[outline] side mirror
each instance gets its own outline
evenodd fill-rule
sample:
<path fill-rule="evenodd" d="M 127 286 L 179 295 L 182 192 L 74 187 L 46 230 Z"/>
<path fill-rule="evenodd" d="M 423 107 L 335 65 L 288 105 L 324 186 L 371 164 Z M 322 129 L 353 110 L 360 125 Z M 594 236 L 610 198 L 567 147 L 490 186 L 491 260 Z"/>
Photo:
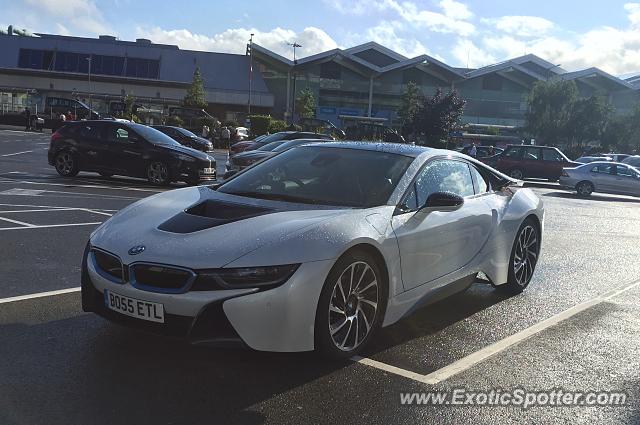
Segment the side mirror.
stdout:
<path fill-rule="evenodd" d="M 427 211 L 453 211 L 460 208 L 464 203 L 464 198 L 454 193 L 450 192 L 435 192 L 429 196 L 425 203 L 419 210 L 420 211 L 424 210 Z"/>

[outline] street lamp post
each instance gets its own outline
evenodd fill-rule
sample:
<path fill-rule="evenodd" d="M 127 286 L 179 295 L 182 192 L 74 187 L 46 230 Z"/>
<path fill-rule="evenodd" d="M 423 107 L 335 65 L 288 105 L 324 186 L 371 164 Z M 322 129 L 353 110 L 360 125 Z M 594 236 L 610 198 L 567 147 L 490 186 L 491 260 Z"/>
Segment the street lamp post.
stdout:
<path fill-rule="evenodd" d="M 85 58 L 88 62 L 88 86 L 89 106 L 89 119 L 93 118 L 92 117 L 92 112 L 93 110 L 92 105 L 92 101 L 91 80 L 91 71 L 92 57 L 90 56 L 86 58 Z"/>
<path fill-rule="evenodd" d="M 254 35 L 253 33 L 250 34 L 249 47 L 250 71 L 249 72 L 249 88 L 248 109 L 248 116 L 252 115 L 251 114 L 252 92 L 252 76 L 253 72 L 252 51 L 252 39 Z"/>
<path fill-rule="evenodd" d="M 295 71 L 295 66 L 297 65 L 296 52 L 296 48 L 301 47 L 303 47 L 301 45 L 294 41 L 293 43 L 288 43 L 293 49 L 293 61 L 294 65 L 293 66 L 294 70 L 293 75 L 293 81 L 292 100 L 293 98 L 292 104 L 291 123 L 293 126 L 294 122 L 295 109 L 296 89 L 296 79 L 297 75 Z"/>

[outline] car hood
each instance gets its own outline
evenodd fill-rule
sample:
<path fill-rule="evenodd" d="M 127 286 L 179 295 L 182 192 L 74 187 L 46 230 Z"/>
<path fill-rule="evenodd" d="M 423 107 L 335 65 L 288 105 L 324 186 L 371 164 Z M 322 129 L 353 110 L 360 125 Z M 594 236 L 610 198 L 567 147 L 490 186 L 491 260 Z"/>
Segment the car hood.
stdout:
<path fill-rule="evenodd" d="M 341 216 L 361 213 L 367 211 L 344 208 L 319 208 L 315 206 L 260 200 L 221 193 L 204 186 L 200 186 L 161 193 L 142 200 L 122 210 L 100 226 L 91 236 L 91 244 L 119 256 L 124 264 L 140 261 L 177 265 L 198 269 L 222 267 L 249 253 L 271 244 L 281 244 L 304 231 Z M 128 250 L 135 245 L 143 245 L 147 248 L 139 255 L 129 255 Z"/>
<path fill-rule="evenodd" d="M 157 145 L 170 151 L 172 151 L 183 154 L 202 160 L 210 160 L 214 161 L 213 157 L 201 151 L 195 149 L 180 145 L 179 146 Z"/>

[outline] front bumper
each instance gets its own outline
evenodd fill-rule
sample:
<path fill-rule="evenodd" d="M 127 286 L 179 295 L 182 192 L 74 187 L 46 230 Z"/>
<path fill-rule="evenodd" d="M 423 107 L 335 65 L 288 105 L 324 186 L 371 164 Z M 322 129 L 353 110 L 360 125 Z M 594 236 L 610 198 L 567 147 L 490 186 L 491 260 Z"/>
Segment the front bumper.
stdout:
<path fill-rule="evenodd" d="M 83 259 L 81 281 L 83 311 L 95 313 L 111 321 L 157 334 L 184 339 L 193 344 L 218 346 L 243 345 L 259 351 L 290 352 L 314 350 L 314 329 L 317 304 L 324 281 L 333 264 L 332 260 L 303 263 L 289 280 L 280 287 L 260 292 L 253 288 L 237 290 L 195 291 L 178 294 L 157 293 L 138 289 L 127 283 L 115 283 L 99 273 L 87 250 Z M 123 315 L 107 308 L 104 299 L 104 289 L 132 298 L 164 304 L 165 323 L 155 323 Z"/>

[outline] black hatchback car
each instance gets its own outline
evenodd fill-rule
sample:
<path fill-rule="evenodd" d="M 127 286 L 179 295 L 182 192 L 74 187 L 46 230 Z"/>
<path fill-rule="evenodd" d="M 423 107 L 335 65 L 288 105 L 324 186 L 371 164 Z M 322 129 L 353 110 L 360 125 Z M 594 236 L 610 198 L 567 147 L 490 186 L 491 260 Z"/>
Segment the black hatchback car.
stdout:
<path fill-rule="evenodd" d="M 74 176 L 80 171 L 93 171 L 107 177 L 118 175 L 145 178 L 151 183 L 157 185 L 166 185 L 174 181 L 182 181 L 192 184 L 216 179 L 216 162 L 213 157 L 205 153 L 183 146 L 162 132 L 141 124 L 97 120 L 72 122 L 66 124 L 52 135 L 48 155 L 48 161 L 61 176 Z"/>
<path fill-rule="evenodd" d="M 200 137 L 190 131 L 180 127 L 161 125 L 155 125 L 151 127 L 160 131 L 185 146 L 204 152 L 213 152 L 213 146 L 212 142 L 202 137 Z"/>

